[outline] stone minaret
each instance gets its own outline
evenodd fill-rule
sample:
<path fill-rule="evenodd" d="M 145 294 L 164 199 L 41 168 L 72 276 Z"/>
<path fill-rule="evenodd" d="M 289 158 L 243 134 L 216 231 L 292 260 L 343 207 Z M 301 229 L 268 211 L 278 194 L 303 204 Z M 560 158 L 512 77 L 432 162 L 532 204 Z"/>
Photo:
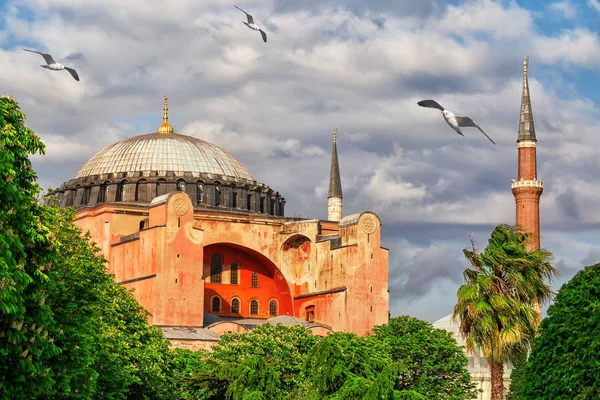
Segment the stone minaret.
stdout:
<path fill-rule="evenodd" d="M 342 190 L 338 159 L 336 142 L 337 134 L 337 128 L 334 129 L 333 136 L 333 142 L 331 164 L 328 198 L 328 220 L 337 222 L 341 220 L 342 216 Z"/>
<path fill-rule="evenodd" d="M 536 138 L 527 75 L 528 57 L 525 57 L 523 67 L 524 72 L 519 129 L 517 142 L 518 152 L 518 179 L 513 181 L 511 187 L 516 203 L 516 225 L 522 233 L 531 233 L 533 236 L 528 244 L 529 250 L 540 249 L 540 233 L 539 202 L 543 189 L 543 181 L 537 179 Z"/>

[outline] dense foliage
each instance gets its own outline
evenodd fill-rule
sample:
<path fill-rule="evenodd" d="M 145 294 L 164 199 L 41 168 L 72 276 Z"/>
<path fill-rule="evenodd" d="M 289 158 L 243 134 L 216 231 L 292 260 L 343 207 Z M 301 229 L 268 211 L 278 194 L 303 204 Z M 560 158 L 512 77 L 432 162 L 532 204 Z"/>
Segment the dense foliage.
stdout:
<path fill-rule="evenodd" d="M 520 377 L 515 377 L 514 388 L 511 384 L 511 391 L 515 399 L 593 399 L 600 398 L 600 337 L 598 333 L 600 329 L 600 263 L 583 269 L 561 288 L 540 327 L 540 335 L 535 341 L 524 370 Z"/>
<path fill-rule="evenodd" d="M 503 364 L 508 361 L 512 361 L 527 351 L 536 334 L 540 317 L 537 310 L 538 304 L 549 299 L 552 293 L 549 284 L 551 280 L 557 273 L 550 263 L 552 259 L 551 253 L 543 249 L 529 251 L 527 247 L 529 235 L 520 233 L 513 227 L 505 225 L 498 225 L 493 232 L 483 253 L 478 253 L 474 246 L 471 250 L 465 248 L 464 253 L 472 267 L 464 271 L 465 284 L 460 287 L 457 294 L 457 304 L 454 310 L 454 316 L 460 320 L 460 331 L 466 339 L 467 349 L 472 350 L 478 345 L 489 363 L 492 377 L 492 400 L 501 400 L 503 395 Z"/>
<path fill-rule="evenodd" d="M 375 327 L 374 332 L 377 337 L 388 344 L 392 360 L 406 366 L 406 371 L 401 373 L 395 387 L 398 390 L 414 390 L 424 395 L 429 399 L 458 399 L 475 397 L 476 393 L 467 369 L 468 361 L 463 349 L 457 345 L 456 341 L 448 331 L 434 328 L 430 323 L 406 316 L 390 319 L 389 324 Z"/>
<path fill-rule="evenodd" d="M 147 313 L 127 290 L 114 282 L 114 277 L 107 274 L 103 259 L 94 255 L 100 250 L 89 243 L 90 237 L 74 225 L 72 211 L 38 204 L 37 199 L 39 189 L 35 184 L 35 176 L 27 156 L 44 148 L 41 142 L 24 124 L 24 116 L 11 98 L 3 96 L 0 100 L 0 356 L 0 396 L 4 399 L 71 398 L 85 399 L 174 398 L 172 380 L 167 374 L 169 358 L 168 345 L 158 330 L 148 324 Z"/>

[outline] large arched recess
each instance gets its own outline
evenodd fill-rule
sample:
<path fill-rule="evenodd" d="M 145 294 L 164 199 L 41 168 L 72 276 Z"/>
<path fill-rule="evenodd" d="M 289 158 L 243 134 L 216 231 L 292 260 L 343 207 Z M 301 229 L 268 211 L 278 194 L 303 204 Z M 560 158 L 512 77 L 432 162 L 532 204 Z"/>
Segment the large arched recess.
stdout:
<path fill-rule="evenodd" d="M 265 256 L 251 249 L 239 245 L 228 243 L 215 243 L 204 247 L 204 253 L 203 257 L 205 282 L 204 297 L 204 311 L 224 317 L 253 318 L 268 318 L 274 316 L 269 314 L 269 302 L 273 300 L 277 301 L 277 315 L 293 314 L 293 302 L 289 284 L 277 266 Z M 214 253 L 222 255 L 223 262 L 220 283 L 211 282 L 211 264 Z M 232 263 L 237 263 L 238 273 L 237 283 L 231 284 L 231 267 Z M 238 298 L 240 302 L 240 312 L 233 314 L 231 308 L 231 302 L 232 298 Z M 212 300 L 213 296 L 219 296 L 221 300 L 221 308 L 218 312 L 212 309 Z M 251 314 L 250 304 L 251 300 L 258 300 L 258 314 Z M 258 274 L 258 287 L 253 287 L 253 273 Z"/>

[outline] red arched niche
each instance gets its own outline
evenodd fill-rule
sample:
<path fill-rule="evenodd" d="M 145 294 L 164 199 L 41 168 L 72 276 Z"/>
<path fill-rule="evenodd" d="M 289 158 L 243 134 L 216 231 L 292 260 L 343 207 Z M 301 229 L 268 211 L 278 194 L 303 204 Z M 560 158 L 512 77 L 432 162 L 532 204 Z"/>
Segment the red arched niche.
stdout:
<path fill-rule="evenodd" d="M 204 268 L 205 284 L 204 311 L 210 313 L 226 317 L 255 318 L 271 318 L 270 302 L 275 299 L 277 306 L 276 315 L 293 315 L 292 299 L 288 283 L 276 265 L 259 253 L 247 248 L 230 244 L 212 244 L 204 248 Z M 222 262 L 221 283 L 212 282 L 211 265 L 215 254 L 220 255 Z M 239 313 L 232 313 L 232 299 L 239 299 Z M 237 283 L 232 283 L 232 266 L 235 262 L 237 266 Z M 213 310 L 213 300 L 217 295 L 220 299 L 220 311 Z M 251 314 L 251 303 L 255 299 L 258 303 L 258 314 Z M 258 279 L 258 287 L 253 287 L 253 273 Z"/>

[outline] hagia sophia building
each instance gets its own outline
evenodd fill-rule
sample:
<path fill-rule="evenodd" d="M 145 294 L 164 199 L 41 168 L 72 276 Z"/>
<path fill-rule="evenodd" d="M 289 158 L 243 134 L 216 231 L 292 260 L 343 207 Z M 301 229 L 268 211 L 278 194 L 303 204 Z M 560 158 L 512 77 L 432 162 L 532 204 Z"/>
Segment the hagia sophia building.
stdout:
<path fill-rule="evenodd" d="M 151 313 L 150 322 L 161 329 L 172 346 L 195 349 L 209 347 L 218 341 L 222 332 L 245 332 L 266 321 L 305 326 L 316 334 L 324 335 L 332 331 L 348 331 L 363 334 L 389 321 L 388 250 L 381 247 L 381 221 L 373 212 L 363 212 L 342 217 L 342 192 L 335 131 L 333 137 L 327 220 L 290 218 L 284 216 L 285 199 L 279 192 L 256 180 L 240 161 L 220 147 L 197 138 L 175 133 L 168 120 L 168 103 L 165 95 L 163 121 L 155 133 L 137 136 L 109 145 L 87 161 L 73 178 L 53 192 L 60 206 L 76 208 L 76 225 L 91 233 L 117 282 L 134 291 L 134 297 Z"/>
<path fill-rule="evenodd" d="M 160 328 L 173 347 L 196 349 L 211 347 L 224 332 L 245 332 L 265 322 L 302 325 L 319 336 L 334 331 L 347 331 L 362 335 L 389 321 L 388 250 L 381 247 L 381 222 L 377 215 L 368 211 L 346 216 L 342 214 L 343 201 L 335 130 L 333 136 L 327 220 L 284 217 L 285 199 L 279 192 L 256 180 L 240 161 L 220 147 L 197 138 L 175 133 L 168 120 L 168 104 L 165 96 L 163 122 L 155 132 L 120 141 L 103 149 L 85 163 L 74 177 L 55 191 L 54 196 L 61 206 L 76 208 L 76 224 L 91 233 L 117 282 L 133 290 L 134 297 L 151 313 L 150 322 Z M 518 175 L 511 186 L 516 205 L 516 224 L 521 231 L 534 234 L 528 245 L 531 250 L 540 248 L 539 202 L 544 183 L 537 178 L 536 140 L 525 58 L 520 118 L 518 133 Z M 491 375 L 486 361 L 479 349 L 467 354 L 469 371 L 482 392 L 478 399 L 489 399 Z M 461 346 L 465 343 L 450 315 L 432 324 L 451 333 Z M 508 386 L 512 365 L 505 366 L 505 385 Z"/>

